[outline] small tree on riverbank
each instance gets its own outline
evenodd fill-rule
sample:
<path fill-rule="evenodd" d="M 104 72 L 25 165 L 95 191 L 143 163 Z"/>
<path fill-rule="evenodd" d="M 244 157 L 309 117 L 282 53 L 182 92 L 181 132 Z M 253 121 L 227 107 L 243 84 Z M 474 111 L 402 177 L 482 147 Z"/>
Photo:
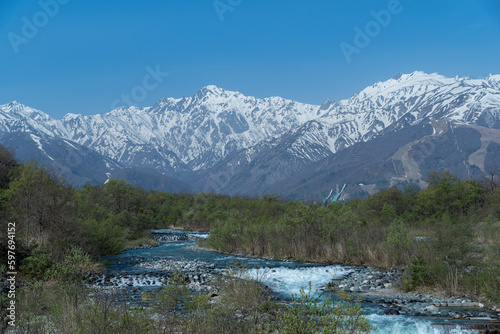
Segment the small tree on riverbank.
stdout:
<path fill-rule="evenodd" d="M 307 291 L 303 288 L 300 289 L 299 295 L 292 295 L 292 303 L 286 309 L 279 312 L 273 327 L 280 333 L 296 333 L 300 334 L 319 333 L 325 334 L 342 333 L 369 333 L 377 328 L 370 325 L 364 314 L 364 309 L 361 305 L 359 300 L 355 300 L 354 296 L 344 291 L 340 291 L 336 293 L 332 288 L 323 300 L 319 301 L 321 296 L 318 291 L 312 292 L 310 283 Z M 335 294 L 339 300 L 335 301 Z"/>

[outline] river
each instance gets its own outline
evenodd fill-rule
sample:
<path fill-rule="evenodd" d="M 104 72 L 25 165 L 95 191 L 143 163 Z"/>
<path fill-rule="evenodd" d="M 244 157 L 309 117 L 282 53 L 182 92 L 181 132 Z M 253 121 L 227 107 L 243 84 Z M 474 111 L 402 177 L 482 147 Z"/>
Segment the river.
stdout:
<path fill-rule="evenodd" d="M 128 250 L 108 258 L 107 277 L 113 277 L 115 285 L 128 287 L 132 289 L 148 289 L 157 287 L 162 285 L 162 268 L 155 269 L 139 267 L 142 262 L 162 259 L 208 263 L 216 270 L 223 270 L 236 260 L 244 263 L 247 268 L 245 274 L 249 279 L 257 278 L 272 289 L 280 298 L 289 299 L 292 293 L 298 293 L 301 287 L 307 288 L 310 281 L 313 290 L 322 289 L 333 279 L 341 277 L 353 269 L 347 266 L 281 261 L 227 255 L 212 251 L 196 248 L 197 243 L 196 238 L 204 238 L 209 237 L 207 233 L 177 231 L 178 230 L 162 230 L 157 232 L 178 236 L 186 235 L 188 239 L 175 237 L 172 242 L 163 243 L 156 247 L 150 248 Z M 371 324 L 377 326 L 377 333 L 477 333 L 477 331 L 466 329 L 467 325 L 460 325 L 446 318 L 434 317 L 415 317 L 403 315 L 384 315 L 385 308 L 374 304 L 364 304 L 368 318 Z"/>

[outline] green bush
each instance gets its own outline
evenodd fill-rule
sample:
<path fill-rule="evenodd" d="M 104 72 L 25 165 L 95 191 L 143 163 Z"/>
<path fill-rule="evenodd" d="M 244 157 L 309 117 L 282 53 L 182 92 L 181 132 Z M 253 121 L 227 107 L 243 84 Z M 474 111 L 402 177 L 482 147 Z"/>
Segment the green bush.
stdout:
<path fill-rule="evenodd" d="M 89 291 L 80 284 L 63 284 L 54 287 L 45 283 L 38 282 L 33 284 L 28 284 L 19 291 L 18 296 L 16 314 L 18 321 L 16 325 L 17 332 L 35 334 L 60 333 L 83 334 L 109 334 L 122 333 L 126 334 L 159 333 L 153 330 L 153 326 L 151 320 L 146 312 L 132 307 L 119 307 L 116 303 L 116 297 L 108 294 L 101 294 L 97 291 L 93 292 L 94 299 L 89 298 Z"/>
<path fill-rule="evenodd" d="M 308 292 L 302 287 L 299 296 L 293 294 L 291 304 L 279 312 L 273 326 L 279 333 L 302 333 L 300 334 L 319 333 L 329 334 L 338 333 L 368 333 L 377 329 L 370 325 L 364 314 L 364 310 L 361 306 L 359 300 L 355 300 L 353 296 L 344 291 L 337 292 L 338 301 L 335 301 L 335 295 L 334 290 L 330 292 L 323 301 L 320 301 L 320 294 L 316 291 L 312 293 L 311 284 L 309 284 Z"/>
<path fill-rule="evenodd" d="M 92 262 L 90 256 L 82 251 L 81 249 L 73 246 L 66 257 L 63 262 L 56 263 L 46 271 L 46 277 L 63 281 L 80 281 L 84 278 L 86 274 L 90 272 L 96 268 L 96 264 Z"/>
<path fill-rule="evenodd" d="M 410 270 L 410 275 L 406 282 L 405 287 L 406 290 L 413 290 L 418 287 L 431 283 L 431 276 L 429 272 L 430 271 L 429 267 L 427 263 L 424 259 L 420 258 L 413 261 Z"/>
<path fill-rule="evenodd" d="M 409 232 L 404 222 L 400 219 L 395 219 L 391 225 L 386 228 L 386 240 L 383 242 L 382 247 L 385 247 L 389 252 L 391 258 L 394 265 L 403 265 L 408 263 L 410 259 L 412 253 L 413 243 L 409 236 Z"/>
<path fill-rule="evenodd" d="M 97 254 L 106 255 L 114 254 L 122 250 L 125 244 L 125 238 L 123 229 L 116 221 L 117 218 L 112 218 L 112 217 L 99 222 L 95 219 L 91 219 L 87 220 L 83 223 L 84 229 L 87 233 L 90 244 Z"/>
<path fill-rule="evenodd" d="M 43 279 L 47 278 L 47 271 L 53 267 L 54 263 L 50 257 L 44 249 L 37 248 L 32 251 L 31 255 L 24 259 L 21 264 L 21 270 L 28 276 L 35 279 Z"/>

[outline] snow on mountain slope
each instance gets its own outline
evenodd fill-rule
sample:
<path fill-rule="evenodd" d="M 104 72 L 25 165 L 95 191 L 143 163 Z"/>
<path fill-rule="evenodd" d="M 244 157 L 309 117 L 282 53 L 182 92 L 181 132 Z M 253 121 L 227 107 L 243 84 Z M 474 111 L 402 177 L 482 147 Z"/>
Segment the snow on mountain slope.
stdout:
<path fill-rule="evenodd" d="M 500 128 L 500 74 L 477 79 L 459 77 L 449 78 L 436 74 L 427 74 L 419 71 L 408 74 L 400 74 L 386 81 L 375 83 L 348 99 L 337 102 L 327 101 L 320 106 L 304 104 L 278 97 L 260 99 L 211 85 L 203 88 L 192 97 L 162 99 L 153 106 L 145 108 L 130 107 L 116 109 L 108 113 L 84 116 L 69 113 L 60 120 L 55 120 L 42 112 L 14 102 L 0 106 L 0 132 L 28 132 L 40 137 L 50 136 L 78 143 L 126 166 L 147 166 L 172 176 L 177 172 L 204 170 L 214 167 L 234 152 L 246 149 L 241 155 L 247 164 L 257 157 L 264 147 L 267 153 L 275 147 L 280 150 L 281 166 L 288 157 L 293 157 L 292 161 L 314 162 L 359 142 L 366 142 L 397 125 L 399 128 L 417 123 L 426 118 L 445 119 L 493 128 Z M 268 143 L 257 149 L 252 149 L 264 141 Z"/>
<path fill-rule="evenodd" d="M 302 136 L 297 137 L 297 143 L 293 145 L 304 150 L 304 144 L 321 145 L 328 148 L 330 152 L 335 153 L 358 142 L 364 142 L 373 138 L 392 125 L 405 119 L 402 126 L 412 124 L 427 118 L 452 120 L 461 123 L 479 125 L 494 128 L 500 128 L 500 75 L 490 76 L 483 79 L 476 79 L 459 77 L 449 78 L 436 74 L 427 74 L 423 72 L 418 71 L 408 74 L 399 74 L 387 81 L 375 83 L 348 99 L 337 102 L 329 101 L 320 108 L 326 111 L 315 120 L 306 123 L 292 132 L 296 133 L 303 132 Z"/>
<path fill-rule="evenodd" d="M 48 115 L 38 110 L 26 106 L 16 101 L 13 101 L 7 104 L 0 105 L 0 132 L 29 132 L 41 135 L 45 135 L 62 137 L 66 135 L 65 130 L 60 121 L 53 119 Z"/>
<path fill-rule="evenodd" d="M 298 172 L 306 171 L 320 161 L 333 156 L 337 153 L 358 143 L 367 142 L 386 134 L 408 128 L 418 124 L 429 123 L 425 120 L 433 119 L 492 128 L 500 129 L 500 76 L 492 76 L 482 79 L 460 78 L 449 78 L 436 74 L 426 74 L 422 72 L 415 72 L 408 74 L 400 74 L 386 81 L 377 83 L 365 89 L 348 99 L 337 102 L 327 100 L 320 108 L 321 116 L 285 133 L 279 137 L 229 156 L 218 164 L 214 171 L 209 171 L 206 177 L 198 182 L 198 186 L 210 185 L 215 191 L 229 193 L 243 193 L 257 183 L 261 190 L 272 191 L 281 182 L 293 182 Z M 217 177 L 221 173 L 228 181 L 218 182 Z"/>
<path fill-rule="evenodd" d="M 64 138 L 88 147 L 108 157 L 128 165 L 140 165 L 146 163 L 162 170 L 176 171 L 196 170 L 211 167 L 230 152 L 257 144 L 262 139 L 279 135 L 321 115 L 318 106 L 307 105 L 278 97 L 260 99 L 245 96 L 241 93 L 224 90 L 215 86 L 206 86 L 192 97 L 179 99 L 167 98 L 148 108 L 129 107 L 116 109 L 108 113 L 87 116 L 68 114 L 61 120 L 55 120 L 38 111 L 14 102 L 0 107 L 0 129 L 4 132 L 19 131 Z M 148 151 L 148 156 L 143 155 Z"/>

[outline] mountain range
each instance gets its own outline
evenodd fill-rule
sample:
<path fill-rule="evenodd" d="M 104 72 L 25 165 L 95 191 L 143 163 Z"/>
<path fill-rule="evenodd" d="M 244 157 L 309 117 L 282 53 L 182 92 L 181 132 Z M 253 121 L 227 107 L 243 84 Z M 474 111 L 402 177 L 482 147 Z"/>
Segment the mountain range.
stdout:
<path fill-rule="evenodd" d="M 192 97 L 162 99 L 149 108 L 121 107 L 104 114 L 88 115 L 67 114 L 61 119 L 55 119 L 44 113 L 15 101 L 0 106 L 0 143 L 13 149 L 20 160 L 35 158 L 64 177 L 77 187 L 87 183 L 101 184 L 110 178 L 120 178 L 143 187 L 178 192 L 209 191 L 231 194 L 254 195 L 276 193 L 289 198 L 320 199 L 339 184 L 347 183 L 346 197 L 364 196 L 391 185 L 403 187 L 411 183 L 424 188 L 426 176 L 433 170 L 449 170 L 461 178 L 480 178 L 500 168 L 500 75 L 491 75 L 482 79 L 467 77 L 449 77 L 417 71 L 409 74 L 399 74 L 388 80 L 375 83 L 345 101 L 326 101 L 321 105 L 310 105 L 278 97 L 260 99 L 211 85 L 203 88 Z"/>

